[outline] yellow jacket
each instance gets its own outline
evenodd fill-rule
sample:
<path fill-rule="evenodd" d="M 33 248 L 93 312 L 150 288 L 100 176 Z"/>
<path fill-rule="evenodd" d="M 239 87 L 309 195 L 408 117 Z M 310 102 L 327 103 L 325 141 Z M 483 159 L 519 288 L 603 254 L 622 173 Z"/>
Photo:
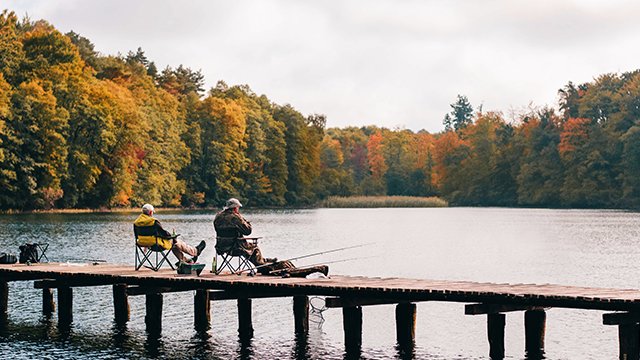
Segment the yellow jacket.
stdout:
<path fill-rule="evenodd" d="M 170 233 L 163 229 L 159 221 L 149 215 L 142 214 L 134 221 L 134 233 L 136 237 L 138 246 L 150 247 L 156 244 L 167 250 L 171 249 L 173 245 L 173 241 Z"/>

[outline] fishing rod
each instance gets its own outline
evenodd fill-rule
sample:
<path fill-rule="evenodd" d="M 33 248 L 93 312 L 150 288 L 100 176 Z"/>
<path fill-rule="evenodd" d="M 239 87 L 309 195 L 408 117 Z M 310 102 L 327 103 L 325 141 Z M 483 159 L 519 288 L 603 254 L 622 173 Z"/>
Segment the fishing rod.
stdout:
<path fill-rule="evenodd" d="M 360 260 L 373 258 L 380 257 L 378 256 L 369 256 L 365 257 L 357 257 L 338 260 L 330 261 L 328 262 L 318 263 L 307 265 L 300 267 L 284 269 L 280 269 L 271 271 L 268 273 L 272 275 L 277 275 L 281 273 L 293 270 L 305 270 L 317 266 L 344 262 L 356 260 Z"/>
<path fill-rule="evenodd" d="M 67 258 L 63 260 L 58 260 L 58 262 L 82 262 L 101 263 L 106 263 L 107 261 L 108 260 L 96 259 L 76 258 Z"/>
<path fill-rule="evenodd" d="M 240 274 L 244 272 L 249 271 L 255 270 L 269 266 L 279 262 L 292 261 L 330 253 L 356 248 L 362 247 L 373 244 L 375 243 L 371 242 L 362 244 L 339 248 L 314 253 L 295 257 L 290 258 L 278 261 L 276 261 L 260 265 L 252 269 L 246 269 L 235 273 Z"/>

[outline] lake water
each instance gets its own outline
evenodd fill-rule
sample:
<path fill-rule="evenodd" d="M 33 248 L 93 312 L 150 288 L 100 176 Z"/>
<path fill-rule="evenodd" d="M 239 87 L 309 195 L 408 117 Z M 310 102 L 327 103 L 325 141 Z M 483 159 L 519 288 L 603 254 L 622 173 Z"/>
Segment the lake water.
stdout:
<path fill-rule="evenodd" d="M 284 258 L 362 243 L 373 243 L 364 248 L 342 251 L 297 262 L 297 266 L 350 259 L 330 264 L 330 274 L 367 275 L 509 283 L 553 283 L 567 285 L 626 288 L 640 288 L 640 214 L 635 212 L 483 208 L 438 208 L 434 209 L 329 209 L 282 211 L 245 211 L 256 236 L 264 236 L 261 245 L 264 255 Z M 235 301 L 212 302 L 212 327 L 205 333 L 193 331 L 193 293 L 171 293 L 164 296 L 163 330 L 161 337 L 147 336 L 144 323 L 144 297 L 130 297 L 131 319 L 124 330 L 113 325 L 112 290 L 110 286 L 74 289 L 74 322 L 69 330 L 57 328 L 56 317 L 47 320 L 41 316 L 41 291 L 33 289 L 33 282 L 10 283 L 9 324 L 0 331 L 0 358 L 29 359 L 144 359 L 149 358 L 172 359 L 343 359 L 344 353 L 341 310 L 332 308 L 323 313 L 325 321 L 321 328 L 312 324 L 307 342 L 295 341 L 291 298 L 253 300 L 254 337 L 249 343 L 240 343 L 237 334 L 237 313 Z M 100 214 L 0 215 L 0 251 L 16 250 L 24 242 L 47 242 L 51 245 L 47 254 L 53 262 L 74 259 L 101 259 L 114 263 L 134 264 L 132 223 L 137 213 Z M 415 359 L 487 359 L 486 316 L 464 316 L 464 303 L 418 302 Z M 546 359 L 614 359 L 618 357 L 617 326 L 602 326 L 602 312 L 550 308 L 547 313 Z M 395 342 L 394 305 L 363 307 L 363 336 L 362 359 L 401 358 Z M 167 229 L 175 228 L 185 241 L 194 245 L 203 239 L 209 242 L 201 258 L 209 264 L 213 253 L 213 213 L 193 212 L 161 212 L 156 215 Z M 524 359 L 523 312 L 508 313 L 505 338 L 506 358 Z"/>

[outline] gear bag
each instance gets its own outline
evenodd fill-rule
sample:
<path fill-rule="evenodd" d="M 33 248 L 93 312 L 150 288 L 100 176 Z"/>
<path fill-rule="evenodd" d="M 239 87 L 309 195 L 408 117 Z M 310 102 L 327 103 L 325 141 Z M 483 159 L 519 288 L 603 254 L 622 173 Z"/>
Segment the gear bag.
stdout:
<path fill-rule="evenodd" d="M 35 263 L 39 262 L 38 249 L 37 244 L 26 243 L 18 247 L 20 251 L 19 258 L 19 262 L 24 264 L 28 262 L 31 263 Z"/>
<path fill-rule="evenodd" d="M 2 252 L 1 254 L 0 252 L 0 264 L 13 264 L 17 262 L 17 258 L 14 254 L 10 254 Z"/>

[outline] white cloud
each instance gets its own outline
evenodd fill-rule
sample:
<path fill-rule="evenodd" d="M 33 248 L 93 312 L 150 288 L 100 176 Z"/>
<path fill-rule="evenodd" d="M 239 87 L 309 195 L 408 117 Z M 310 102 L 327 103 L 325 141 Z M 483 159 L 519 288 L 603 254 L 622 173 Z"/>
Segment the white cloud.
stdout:
<path fill-rule="evenodd" d="M 87 37 L 105 54 L 125 53 L 140 46 L 160 67 L 180 64 L 202 70 L 210 87 L 221 79 L 230 84 L 248 84 L 258 93 L 264 93 L 277 103 L 290 103 L 304 113 L 325 113 L 330 126 L 373 124 L 386 127 L 403 126 L 415 130 L 440 131 L 442 118 L 457 94 L 466 94 L 474 105 L 483 104 L 485 110 L 508 110 L 530 104 L 555 105 L 557 90 L 569 81 L 585 82 L 602 73 L 635 70 L 638 66 L 640 25 L 635 18 L 640 6 L 633 1 L 559 0 L 555 1 L 473 0 L 446 1 L 374 0 L 321 1 L 299 0 L 229 1 L 19 0 L 7 0 L 2 5 L 22 15 L 27 11 L 32 19 L 46 19 L 63 32 L 73 30 Z"/>

